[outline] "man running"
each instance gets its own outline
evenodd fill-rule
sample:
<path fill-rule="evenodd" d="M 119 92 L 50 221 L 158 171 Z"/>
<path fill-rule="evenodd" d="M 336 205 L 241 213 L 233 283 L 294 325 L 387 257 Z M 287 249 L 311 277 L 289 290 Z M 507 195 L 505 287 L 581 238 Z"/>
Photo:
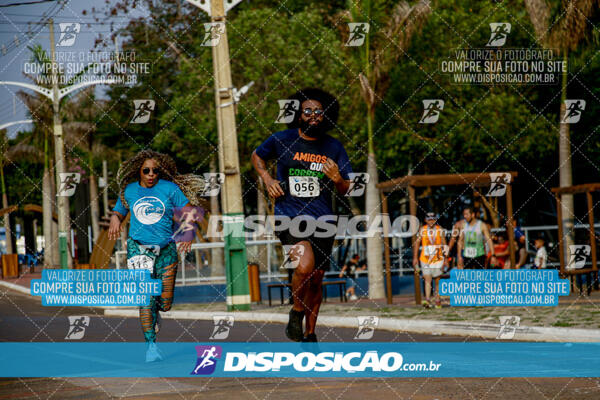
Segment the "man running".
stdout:
<path fill-rule="evenodd" d="M 435 308 L 441 308 L 441 300 L 439 296 L 439 281 L 445 261 L 446 255 L 446 242 L 445 235 L 441 227 L 437 223 L 438 216 L 432 212 L 426 214 L 425 220 L 426 224 L 421 228 L 419 232 L 413 248 L 413 265 L 417 273 L 421 268 L 425 284 L 425 299 L 421 304 L 426 308 L 430 308 L 432 304 L 431 300 L 432 284 L 432 278 L 435 282 L 435 291 L 436 297 Z M 419 250 L 421 246 L 420 256 L 418 258 Z"/>
<path fill-rule="evenodd" d="M 490 250 L 492 258 L 495 254 L 493 243 L 487 225 L 475 217 L 474 211 L 472 207 L 465 207 L 463 211 L 463 215 L 465 222 L 459 238 L 457 252 L 458 269 L 482 269 L 485 267 L 486 255 L 484 240 Z"/>
<path fill-rule="evenodd" d="M 325 133 L 335 126 L 339 112 L 339 104 L 333 96 L 319 89 L 309 88 L 298 92 L 290 98 L 300 101 L 301 106 L 293 121 L 288 125 L 289 129 L 275 133 L 265 140 L 252 154 L 252 163 L 259 176 L 263 179 L 269 196 L 275 200 L 275 214 L 292 218 L 299 216 L 307 220 L 330 216 L 333 221 L 332 196 L 343 195 L 347 192 L 350 184 L 349 175 L 352 171 L 346 151 L 340 142 Z M 322 298 L 322 281 L 325 271 L 328 267 L 335 234 L 318 235 L 313 232 L 306 237 L 299 237 L 304 228 L 289 227 L 276 233 L 283 245 L 294 246 L 291 251 L 301 254 L 292 278 L 293 307 L 289 315 L 289 321 L 285 331 L 288 338 L 294 341 L 316 342 L 315 326 Z M 277 159 L 277 175 L 275 180 L 267 171 L 266 160 Z M 303 334 L 302 321 L 306 316 L 306 328 Z M 302 251 L 297 250 L 297 246 L 302 246 Z"/>

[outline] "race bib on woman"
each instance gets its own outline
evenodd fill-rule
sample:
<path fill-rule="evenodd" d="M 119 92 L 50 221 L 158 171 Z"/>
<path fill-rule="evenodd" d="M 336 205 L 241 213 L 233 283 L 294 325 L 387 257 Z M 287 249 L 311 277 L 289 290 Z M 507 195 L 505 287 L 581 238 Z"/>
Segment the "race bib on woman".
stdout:
<path fill-rule="evenodd" d="M 289 176 L 289 184 L 290 194 L 295 197 L 315 197 L 319 196 L 320 192 L 319 182 L 317 177 L 307 176 Z"/>
<path fill-rule="evenodd" d="M 132 257 L 127 260 L 127 265 L 128 269 L 138 269 L 147 270 L 152 273 L 153 271 L 155 261 L 155 257 L 151 257 L 147 255 L 143 254 L 141 255 L 137 255 Z"/>

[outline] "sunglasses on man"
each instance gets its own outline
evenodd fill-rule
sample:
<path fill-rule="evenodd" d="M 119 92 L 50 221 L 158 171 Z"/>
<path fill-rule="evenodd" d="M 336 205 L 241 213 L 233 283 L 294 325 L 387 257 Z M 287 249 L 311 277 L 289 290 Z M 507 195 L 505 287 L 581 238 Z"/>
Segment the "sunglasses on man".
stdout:
<path fill-rule="evenodd" d="M 318 108 L 316 109 L 305 108 L 302 113 L 306 116 L 312 116 L 313 114 L 317 117 L 322 116 L 324 112 L 323 110 Z"/>

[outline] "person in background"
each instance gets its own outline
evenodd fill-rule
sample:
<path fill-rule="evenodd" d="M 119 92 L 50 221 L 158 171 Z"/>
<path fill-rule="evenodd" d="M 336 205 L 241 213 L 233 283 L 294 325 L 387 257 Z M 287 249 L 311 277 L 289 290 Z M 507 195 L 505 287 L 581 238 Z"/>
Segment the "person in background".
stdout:
<path fill-rule="evenodd" d="M 517 244 L 516 260 L 516 264 L 515 268 L 522 268 L 526 264 L 527 260 L 526 239 L 524 233 L 519 229 L 515 227 L 515 237 Z"/>
<path fill-rule="evenodd" d="M 495 236 L 494 245 L 495 256 L 491 256 L 491 251 L 489 252 L 490 258 L 490 268 L 498 268 L 507 269 L 510 265 L 510 261 L 508 258 L 510 253 L 509 248 L 509 244 L 507 240 L 505 232 L 500 232 Z"/>
<path fill-rule="evenodd" d="M 539 236 L 535 239 L 534 244 L 537 250 L 536 255 L 534 261 L 534 267 L 537 269 L 542 269 L 546 268 L 547 260 L 548 256 L 546 251 L 544 238 L 541 236 Z"/>
<path fill-rule="evenodd" d="M 342 268 L 339 275 L 340 278 L 345 277 L 347 286 L 346 295 L 350 300 L 359 300 L 355 293 L 356 283 L 356 270 L 364 270 L 368 267 L 363 261 L 362 265 L 360 262 L 360 258 L 358 254 L 354 254 L 352 257 Z"/>
<path fill-rule="evenodd" d="M 438 216 L 432 212 L 426 214 L 425 220 L 426 224 L 420 229 L 413 248 L 413 265 L 417 274 L 421 268 L 423 274 L 423 278 L 425 282 L 425 300 L 421 303 L 426 309 L 431 307 L 432 278 L 435 282 L 435 295 L 436 297 L 435 308 L 441 308 L 441 300 L 439 296 L 439 281 L 445 261 L 447 253 L 446 239 L 442 229 L 437 223 Z M 418 256 L 420 246 L 421 248 L 420 256 Z"/>

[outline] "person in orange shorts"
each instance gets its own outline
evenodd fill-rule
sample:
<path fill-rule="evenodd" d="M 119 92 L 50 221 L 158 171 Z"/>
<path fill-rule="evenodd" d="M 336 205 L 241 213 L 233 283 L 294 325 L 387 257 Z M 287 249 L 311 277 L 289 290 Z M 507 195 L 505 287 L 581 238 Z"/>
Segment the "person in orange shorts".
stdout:
<path fill-rule="evenodd" d="M 436 223 L 438 218 L 435 213 L 430 212 L 426 214 L 425 220 L 426 224 L 420 229 L 413 250 L 413 265 L 417 274 L 421 269 L 425 283 L 425 299 L 422 303 L 424 307 L 429 308 L 432 306 L 431 298 L 432 286 L 432 279 L 435 283 L 435 308 L 441 308 L 441 301 L 439 295 L 439 281 L 446 260 L 447 252 L 446 239 L 442 228 Z"/>

